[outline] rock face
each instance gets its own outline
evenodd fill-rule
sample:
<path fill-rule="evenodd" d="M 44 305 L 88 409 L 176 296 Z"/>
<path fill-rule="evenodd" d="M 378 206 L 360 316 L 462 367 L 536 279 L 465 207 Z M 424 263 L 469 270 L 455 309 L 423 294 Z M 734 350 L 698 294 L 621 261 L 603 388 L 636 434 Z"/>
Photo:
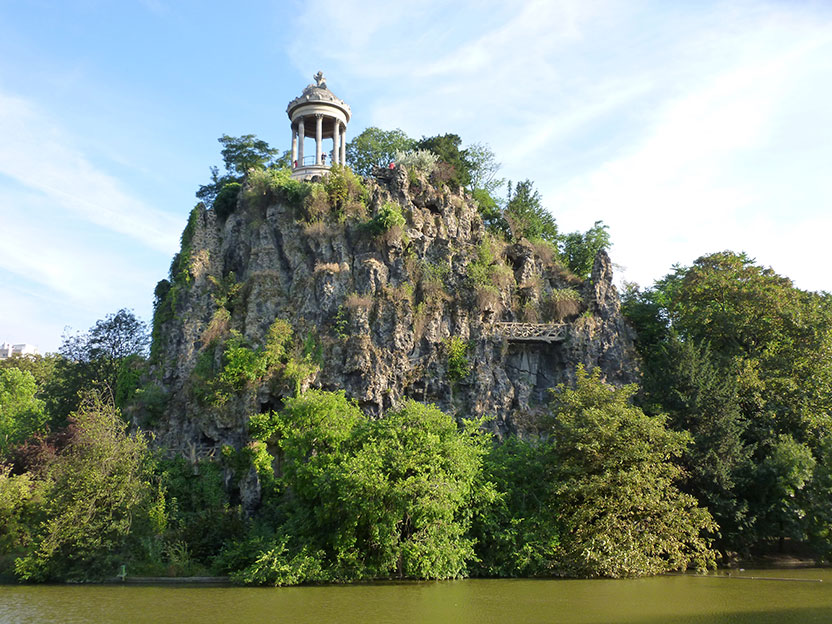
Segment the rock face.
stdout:
<path fill-rule="evenodd" d="M 292 389 L 259 377 L 218 405 L 195 400 L 195 370 L 208 365 L 222 367 L 223 343 L 231 333 L 253 349 L 261 348 L 275 318 L 291 323 L 298 351 L 305 343 L 307 360 L 315 359 L 318 369 L 299 380 L 300 386 L 343 390 L 366 410 L 377 415 L 409 398 L 432 403 L 461 418 L 491 416 L 490 427 L 497 433 L 534 431 L 537 415 L 548 400 L 548 389 L 573 379 L 577 365 L 600 369 L 605 379 L 616 384 L 636 381 L 631 334 L 621 315 L 608 255 L 599 251 L 590 279 L 582 281 L 553 261 L 551 246 L 523 241 L 509 246 L 488 236 L 472 199 L 399 168 L 381 171 L 367 183 L 365 216 L 313 219 L 286 200 L 261 198 L 243 188 L 235 210 L 224 220 L 213 211 L 197 207 L 183 237 L 183 252 L 172 268 L 173 286 L 158 293 L 153 348 L 157 379 L 169 399 L 154 426 L 158 441 L 172 448 L 243 447 L 247 442 L 248 415 L 278 408 Z M 559 338 L 549 342 L 514 339 L 509 322 L 533 322 L 532 329 L 563 323 Z M 369 218 L 392 206 L 400 210 L 406 222 L 375 233 L 366 224 Z"/>

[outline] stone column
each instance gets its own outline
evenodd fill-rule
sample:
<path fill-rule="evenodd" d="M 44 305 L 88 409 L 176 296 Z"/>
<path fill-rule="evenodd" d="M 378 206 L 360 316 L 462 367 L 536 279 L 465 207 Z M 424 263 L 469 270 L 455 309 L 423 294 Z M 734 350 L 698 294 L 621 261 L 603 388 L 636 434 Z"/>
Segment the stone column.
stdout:
<path fill-rule="evenodd" d="M 299 166 L 304 166 L 304 153 L 305 131 L 305 125 L 304 120 L 301 116 L 298 126 L 299 132 L 299 155 L 298 153 Z"/>
<path fill-rule="evenodd" d="M 336 119 L 334 123 L 333 144 L 333 148 L 332 155 L 331 164 L 340 164 L 340 122 Z"/>
<path fill-rule="evenodd" d="M 298 157 L 298 137 L 297 130 L 293 124 L 292 128 L 291 149 L 291 166 L 293 169 L 296 165 Z"/>
<path fill-rule="evenodd" d="M 340 152 L 341 152 L 340 156 L 342 165 L 346 165 L 346 125 L 341 136 L 341 143 Z"/>
<path fill-rule="evenodd" d="M 315 165 L 321 165 L 322 147 L 322 114 L 316 114 L 316 158 Z"/>

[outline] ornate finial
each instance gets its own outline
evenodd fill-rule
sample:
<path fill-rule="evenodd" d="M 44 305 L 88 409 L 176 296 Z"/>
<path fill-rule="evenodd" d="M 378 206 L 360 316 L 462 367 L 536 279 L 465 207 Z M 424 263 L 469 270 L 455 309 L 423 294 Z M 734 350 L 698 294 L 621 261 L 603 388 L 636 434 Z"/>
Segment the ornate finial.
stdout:
<path fill-rule="evenodd" d="M 323 72 L 319 71 L 312 77 L 316 80 L 316 87 L 325 89 L 327 88 L 326 81 Z"/>

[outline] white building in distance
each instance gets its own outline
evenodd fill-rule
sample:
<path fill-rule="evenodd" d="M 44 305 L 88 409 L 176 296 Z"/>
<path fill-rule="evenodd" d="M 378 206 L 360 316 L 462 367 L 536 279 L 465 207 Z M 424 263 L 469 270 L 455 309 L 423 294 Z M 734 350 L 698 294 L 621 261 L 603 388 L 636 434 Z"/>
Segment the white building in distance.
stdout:
<path fill-rule="evenodd" d="M 6 359 L 13 356 L 36 355 L 38 354 L 38 348 L 29 344 L 20 344 L 0 343 L 0 359 Z"/>

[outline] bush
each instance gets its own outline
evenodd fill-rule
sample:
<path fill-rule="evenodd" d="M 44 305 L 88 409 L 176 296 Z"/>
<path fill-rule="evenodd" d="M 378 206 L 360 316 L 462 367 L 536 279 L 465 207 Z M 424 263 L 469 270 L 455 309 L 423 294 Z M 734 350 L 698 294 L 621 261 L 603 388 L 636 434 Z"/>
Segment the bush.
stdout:
<path fill-rule="evenodd" d="M 377 236 L 385 233 L 396 227 L 401 227 L 405 225 L 406 220 L 398 204 L 390 202 L 386 202 L 380 208 L 377 213 L 365 226 L 370 233 Z"/>
<path fill-rule="evenodd" d="M 699 507 L 695 498 L 680 491 L 677 485 L 684 473 L 676 463 L 690 441 L 689 434 L 666 429 L 664 417 L 649 417 L 630 403 L 636 386 L 614 388 L 601 381 L 598 369 L 590 376 L 579 366 L 575 387 L 558 386 L 551 406 L 552 422 L 551 438 L 554 451 L 557 510 L 561 525 L 561 539 L 555 555 L 557 569 L 564 575 L 586 577 L 602 576 L 613 577 L 651 575 L 694 566 L 700 569 L 715 566 L 715 553 L 703 533 L 713 533 L 718 529 L 708 510 Z"/>
<path fill-rule="evenodd" d="M 276 537 L 260 539 L 259 553 L 246 555 L 251 563 L 236 577 L 245 582 L 264 584 L 293 584 L 316 581 L 383 578 L 394 576 L 414 578 L 453 578 L 462 575 L 473 556 L 473 541 L 467 534 L 472 510 L 479 496 L 488 499 L 494 494 L 490 484 L 480 482 L 481 462 L 487 437 L 478 432 L 480 421 L 461 431 L 453 419 L 434 407 L 411 402 L 377 420 L 371 420 L 341 392 L 310 391 L 286 402 L 283 412 L 255 419 L 256 431 L 282 452 L 282 486 L 292 494 L 281 499 L 279 515 L 288 519 Z"/>
<path fill-rule="evenodd" d="M 235 209 L 237 205 L 237 201 L 242 185 L 236 182 L 225 184 L 218 194 L 213 204 L 213 208 L 220 220 L 225 220 Z"/>
<path fill-rule="evenodd" d="M 396 164 L 404 167 L 413 172 L 427 176 L 430 176 L 433 172 L 439 159 L 437 155 L 428 150 L 419 149 L 403 152 L 397 151 L 394 158 Z"/>
<path fill-rule="evenodd" d="M 468 343 L 458 336 L 453 336 L 447 340 L 446 344 L 448 356 L 447 365 L 447 376 L 448 380 L 454 383 L 466 377 L 470 374 L 471 370 L 470 364 L 467 358 Z"/>
<path fill-rule="evenodd" d="M 291 178 L 291 170 L 284 168 L 255 169 L 249 172 L 243 192 L 245 200 L 255 206 L 265 207 L 278 200 L 287 202 L 291 206 L 298 208 L 302 206 L 312 187 L 311 185 L 302 182 Z"/>
<path fill-rule="evenodd" d="M 14 564 L 20 580 L 40 581 L 113 577 L 120 563 L 124 562 L 130 542 L 138 539 L 144 530 L 152 534 L 160 528 L 152 520 L 150 511 L 154 501 L 154 489 L 151 483 L 152 468 L 145 438 L 141 433 L 130 435 L 125 431 L 127 427 L 112 404 L 107 403 L 97 394 L 89 394 L 72 418 L 70 441 L 46 467 L 42 511 L 44 519 L 36 530 L 30 552 Z"/>

